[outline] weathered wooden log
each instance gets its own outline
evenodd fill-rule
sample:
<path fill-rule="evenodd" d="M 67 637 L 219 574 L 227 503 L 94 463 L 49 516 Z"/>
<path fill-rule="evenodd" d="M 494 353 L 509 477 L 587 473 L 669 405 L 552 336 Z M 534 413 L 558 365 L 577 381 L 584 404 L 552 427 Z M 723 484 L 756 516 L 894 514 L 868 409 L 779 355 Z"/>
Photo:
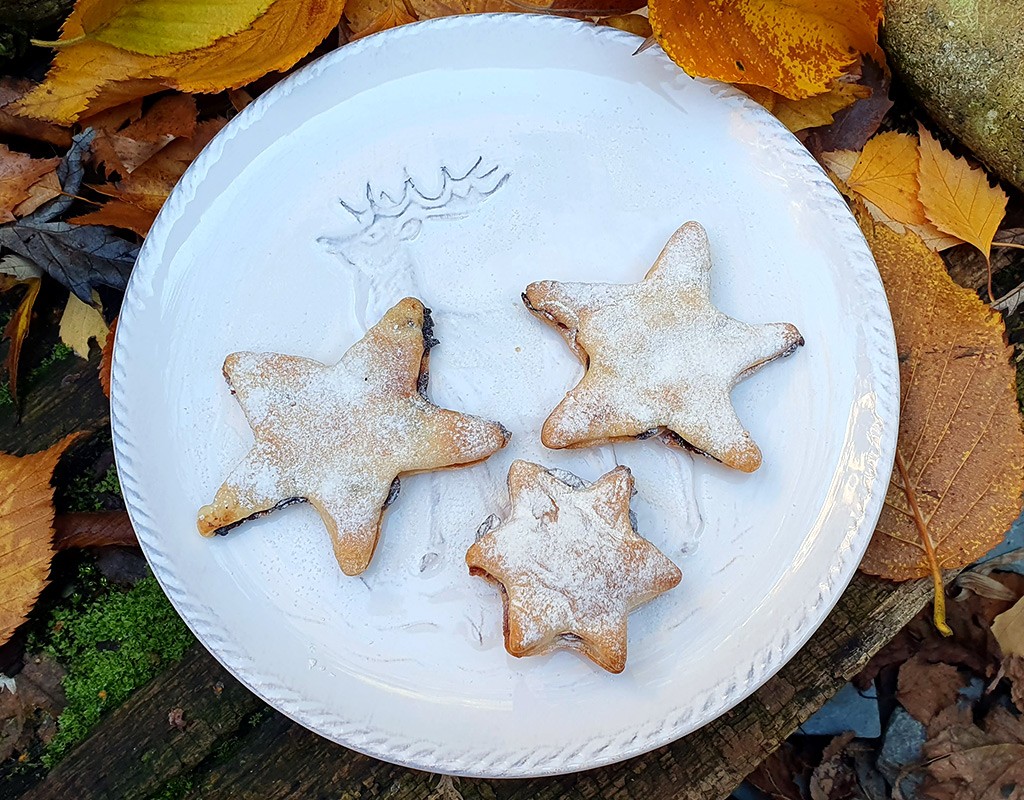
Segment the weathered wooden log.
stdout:
<path fill-rule="evenodd" d="M 916 99 L 940 126 L 946 129 L 1003 179 L 1024 190 L 1024 4 L 1018 0 L 987 0 L 981 3 L 958 0 L 886 0 L 882 42 L 892 67 Z"/>
<path fill-rule="evenodd" d="M 437 776 L 389 765 L 330 743 L 276 713 L 253 718 L 262 706 L 197 645 L 181 664 L 166 672 L 101 723 L 92 737 L 76 749 L 22 800 L 143 799 L 173 786 L 177 796 L 210 800 L 280 800 L 313 797 L 343 798 L 353 800 L 424 800 L 437 784 Z M 898 585 L 858 575 L 820 630 L 790 663 L 747 701 L 694 734 L 657 751 L 605 768 L 549 779 L 507 781 L 461 780 L 457 787 L 466 800 L 624 800 L 628 798 L 712 800 L 727 796 L 735 786 L 851 677 L 925 605 L 932 595 L 928 580 Z M 181 731 L 168 723 L 168 713 L 180 707 L 185 726 Z"/>

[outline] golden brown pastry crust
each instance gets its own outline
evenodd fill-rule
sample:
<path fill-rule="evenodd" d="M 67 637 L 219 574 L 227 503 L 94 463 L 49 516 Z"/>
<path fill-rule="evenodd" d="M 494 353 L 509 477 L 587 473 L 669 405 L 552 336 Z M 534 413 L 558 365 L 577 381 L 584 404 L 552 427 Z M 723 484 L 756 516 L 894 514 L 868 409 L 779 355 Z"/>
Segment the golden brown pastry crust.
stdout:
<path fill-rule="evenodd" d="M 680 570 L 653 545 L 633 531 L 628 508 L 634 489 L 630 470 L 621 465 L 591 484 L 573 483 L 539 465 L 517 459 L 510 467 L 508 483 L 512 509 L 508 520 L 484 533 L 468 550 L 466 558 L 471 574 L 483 576 L 501 586 L 503 600 L 505 647 L 515 657 L 543 654 L 562 647 L 577 650 L 611 673 L 623 671 L 627 655 L 626 620 L 630 611 L 680 583 Z"/>
<path fill-rule="evenodd" d="M 198 530 L 209 536 L 297 500 L 307 500 L 316 508 L 328 529 L 339 565 L 346 574 L 357 575 L 369 565 L 378 539 L 385 507 L 395 498 L 400 474 L 473 464 L 488 457 L 506 445 L 511 435 L 500 424 L 435 406 L 425 396 L 431 329 L 429 314 L 418 299 L 406 298 L 395 306 L 332 367 L 301 357 L 267 353 L 236 352 L 225 359 L 224 374 L 254 433 L 254 446 L 217 492 L 213 502 L 199 510 Z"/>
<path fill-rule="evenodd" d="M 690 447 L 741 471 L 752 472 L 761 465 L 761 452 L 737 417 L 729 396 L 734 385 L 769 362 L 790 354 L 805 341 L 797 329 L 788 323 L 751 325 L 730 318 L 714 307 L 710 299 L 710 247 L 703 226 L 689 221 L 675 232 L 642 282 L 622 285 L 543 281 L 530 284 L 523 296 L 526 306 L 539 318 L 556 328 L 586 368 L 585 376 L 554 409 L 542 427 L 541 438 L 545 446 L 556 449 L 591 446 L 617 440 L 658 436 L 668 444 Z"/>

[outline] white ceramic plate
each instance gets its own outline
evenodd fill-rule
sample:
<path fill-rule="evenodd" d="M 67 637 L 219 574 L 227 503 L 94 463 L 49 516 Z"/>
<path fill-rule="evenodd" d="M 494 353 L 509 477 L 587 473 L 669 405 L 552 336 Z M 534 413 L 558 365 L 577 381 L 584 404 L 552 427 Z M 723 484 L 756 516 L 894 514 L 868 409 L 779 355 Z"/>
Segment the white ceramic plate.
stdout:
<path fill-rule="evenodd" d="M 276 708 L 326 737 L 374 756 L 428 770 L 480 776 L 526 776 L 574 771 L 620 760 L 674 740 L 717 716 L 754 690 L 796 652 L 825 617 L 852 575 L 878 516 L 891 467 L 897 428 L 897 364 L 887 303 L 869 252 L 845 205 L 812 158 L 782 126 L 739 91 L 684 76 L 657 48 L 634 57 L 638 39 L 622 32 L 558 18 L 504 15 L 446 19 L 390 31 L 335 51 L 281 83 L 235 119 L 198 158 L 168 200 L 142 250 L 121 314 L 113 372 L 113 426 L 119 472 L 131 517 L 156 576 L 195 634 L 232 673 Z M 211 541 L 196 534 L 195 515 L 251 444 L 250 432 L 220 373 L 226 353 L 266 349 L 334 363 L 381 311 L 407 293 L 432 306 L 440 345 L 432 354 L 430 394 L 437 403 L 500 420 L 515 433 L 511 446 L 483 466 L 405 479 L 372 565 L 359 579 L 341 575 L 319 519 L 308 505 L 291 506 Z M 765 454 L 760 471 L 743 475 L 650 441 L 591 451 L 547 452 L 538 440 L 541 421 L 582 372 L 557 333 L 528 315 L 518 295 L 537 279 L 631 282 L 641 278 L 673 230 L 689 218 L 705 224 L 714 250 L 713 300 L 742 321 L 793 321 L 808 345 L 738 386 L 734 404 Z M 682 567 L 683 584 L 631 616 L 627 671 L 614 677 L 570 652 L 517 661 L 503 651 L 499 594 L 465 569 L 464 554 L 481 519 L 506 510 L 505 473 L 514 457 L 568 469 L 591 481 L 619 461 L 635 469 L 640 530 Z M 446 173 L 457 190 L 448 203 L 414 202 L 398 217 L 387 216 L 407 180 L 421 198 L 440 194 Z M 378 214 L 352 214 L 366 208 L 369 181 Z"/>

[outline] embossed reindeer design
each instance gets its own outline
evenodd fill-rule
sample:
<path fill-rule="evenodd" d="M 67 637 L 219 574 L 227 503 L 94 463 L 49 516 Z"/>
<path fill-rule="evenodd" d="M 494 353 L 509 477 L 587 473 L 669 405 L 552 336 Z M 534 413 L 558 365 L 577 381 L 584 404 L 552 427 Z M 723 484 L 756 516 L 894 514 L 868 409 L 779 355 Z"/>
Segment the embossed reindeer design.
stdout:
<path fill-rule="evenodd" d="M 453 308 L 455 303 L 449 303 L 445 289 L 449 283 L 444 275 L 428 276 L 413 257 L 406 243 L 416 238 L 427 220 L 453 220 L 465 217 L 503 186 L 511 175 L 497 166 L 486 168 L 482 156 L 462 176 L 453 176 L 446 166 L 441 166 L 442 186 L 436 195 L 423 194 L 412 177 L 407 177 L 397 198 L 384 191 L 377 191 L 367 182 L 364 204 L 352 204 L 339 199 L 340 207 L 355 219 L 359 227 L 355 232 L 337 237 L 323 236 L 318 241 L 328 252 L 340 256 L 352 270 L 354 311 L 364 330 L 401 297 L 408 295 L 420 297 L 429 305 Z"/>

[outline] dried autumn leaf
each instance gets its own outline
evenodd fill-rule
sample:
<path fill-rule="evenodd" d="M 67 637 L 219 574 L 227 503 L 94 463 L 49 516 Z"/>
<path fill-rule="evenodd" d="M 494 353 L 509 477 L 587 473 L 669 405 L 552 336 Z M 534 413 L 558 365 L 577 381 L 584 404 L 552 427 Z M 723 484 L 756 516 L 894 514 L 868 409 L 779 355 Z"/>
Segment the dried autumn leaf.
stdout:
<path fill-rule="evenodd" d="M 763 105 L 792 132 L 823 126 L 832 123 L 835 113 L 849 106 L 859 99 L 869 96 L 871 92 L 869 88 L 852 83 L 842 82 L 835 82 L 831 89 L 825 93 L 798 100 L 791 100 L 761 87 L 741 86 L 756 100 Z"/>
<path fill-rule="evenodd" d="M 15 220 L 14 209 L 29 198 L 29 188 L 47 174 L 55 171 L 60 162 L 60 158 L 44 159 L 36 159 L 29 156 L 11 151 L 6 145 L 0 144 L 0 223 Z"/>
<path fill-rule="evenodd" d="M 111 225 L 128 228 L 141 235 L 145 235 L 173 187 L 201 150 L 226 123 L 222 118 L 199 123 L 192 139 L 177 139 L 160 150 L 123 180 L 111 185 L 96 187 L 98 191 L 114 198 L 98 210 L 72 219 L 72 223 L 83 225 Z"/>
<path fill-rule="evenodd" d="M 18 384 L 20 353 L 29 329 L 33 308 L 41 287 L 41 278 L 35 277 L 19 280 L 6 275 L 0 275 L 0 292 L 19 284 L 25 286 L 26 290 L 17 308 L 4 329 L 2 338 L 10 341 L 6 362 L 10 394 L 12 399 L 17 403 L 18 397 Z"/>
<path fill-rule="evenodd" d="M 857 61 L 857 53 L 871 54 L 880 64 L 883 58 L 875 40 L 882 15 L 883 0 L 651 0 L 648 10 L 655 37 L 672 60 L 693 76 L 708 77 L 732 83 L 745 83 L 764 87 L 791 99 L 800 99 L 828 91 L 834 79 Z"/>
<path fill-rule="evenodd" d="M 937 618 L 942 610 L 942 570 L 965 566 L 998 544 L 1020 511 L 1024 480 L 1024 441 L 1016 399 L 1016 377 L 1002 319 L 973 293 L 954 284 L 940 259 L 915 235 L 900 236 L 875 221 L 859 206 L 856 215 L 878 266 L 890 304 L 899 358 L 901 386 L 901 416 L 894 469 L 879 522 L 860 569 L 896 581 L 931 575 L 936 583 Z"/>
<path fill-rule="evenodd" d="M 70 347 L 80 357 L 89 359 L 90 341 L 94 340 L 102 350 L 106 342 L 109 330 L 101 313 L 94 305 L 83 303 L 76 295 L 70 294 L 59 324 L 59 335 L 62 342 Z"/>
<path fill-rule="evenodd" d="M 61 186 L 55 171 L 47 173 L 29 187 L 28 197 L 13 209 L 14 216 L 19 218 L 30 214 L 45 203 L 57 197 L 61 192 Z"/>
<path fill-rule="evenodd" d="M 63 47 L 87 39 L 109 44 L 128 51 L 155 56 L 172 54 L 205 47 L 222 38 L 246 29 L 267 10 L 272 0 L 78 0 L 74 15 L 65 23 L 62 39 Z"/>
<path fill-rule="evenodd" d="M 920 142 L 919 196 L 928 219 L 941 231 L 974 245 L 988 259 L 994 234 L 1005 215 L 1007 196 L 999 186 L 992 187 L 985 172 L 978 168 L 972 168 L 966 160 L 954 156 L 943 148 L 924 127 L 919 126 Z"/>
<path fill-rule="evenodd" d="M 120 131 L 106 131 L 98 134 L 93 144 L 93 156 L 95 161 L 102 165 L 108 177 L 114 171 L 124 178 L 144 163 L 158 151 L 177 138 L 190 138 L 194 135 L 197 123 L 197 109 L 194 96 L 180 94 L 174 94 L 157 100 L 141 119 L 133 122 Z"/>
<path fill-rule="evenodd" d="M 20 117 L 11 112 L 10 107 L 36 86 L 34 82 L 26 79 L 0 76 L 0 134 L 6 138 L 19 137 L 30 140 L 45 142 L 60 148 L 70 147 L 72 135 L 69 128 L 58 126 L 39 120 Z"/>
<path fill-rule="evenodd" d="M 937 714 L 955 702 L 959 691 L 968 681 L 961 675 L 955 666 L 945 663 L 931 663 L 920 655 L 915 655 L 903 663 L 899 669 L 897 699 L 912 716 L 924 725 L 928 725 Z"/>
<path fill-rule="evenodd" d="M 810 132 L 804 140 L 805 146 L 816 156 L 824 152 L 840 150 L 860 151 L 877 131 L 886 115 L 893 105 L 889 97 L 890 79 L 889 72 L 870 58 L 862 58 L 861 63 L 861 75 L 858 84 L 870 90 L 870 96 L 858 100 L 850 106 L 837 112 L 831 125 Z"/>
<path fill-rule="evenodd" d="M 993 621 L 991 628 L 992 632 L 996 639 L 1004 656 L 1024 656 L 1024 598 L 1016 602 L 1014 606 L 996 617 Z"/>
<path fill-rule="evenodd" d="M 355 0 L 355 3 L 346 3 L 346 13 L 353 31 L 352 41 L 369 35 L 416 21 L 416 17 L 411 13 L 407 0 Z M 365 18 L 369 15 L 369 19 L 365 26 L 358 27 L 352 19 L 360 20 Z M 349 15 L 351 5 L 357 6 L 357 10 L 352 10 L 352 16 Z"/>
<path fill-rule="evenodd" d="M 859 154 L 849 151 L 822 153 L 819 157 L 822 163 L 833 171 L 845 184 L 847 188 L 861 197 L 873 218 L 901 235 L 909 230 L 919 236 L 932 249 L 938 251 L 959 244 L 960 240 L 942 233 L 926 218 L 923 206 L 918 198 L 918 144 L 911 136 L 895 132 L 889 132 L 873 137 Z"/>
<path fill-rule="evenodd" d="M 54 468 L 63 452 L 79 434 L 72 434 L 45 451 L 22 457 L 0 454 L 0 588 L 0 644 L 5 643 L 27 615 L 47 580 L 52 554 L 53 490 L 50 484 Z"/>
<path fill-rule="evenodd" d="M 115 340 L 117 321 L 116 317 L 110 326 L 106 342 L 103 347 L 100 361 L 98 369 L 99 379 L 102 388 L 105 395 L 109 398 L 110 396 L 111 375 L 113 352 Z"/>
<path fill-rule="evenodd" d="M 84 174 L 84 164 L 94 132 L 88 129 L 74 137 L 71 147 L 56 170 L 64 192 L 25 218 L 0 226 L 0 244 L 37 265 L 84 300 L 90 299 L 93 287 L 104 285 L 123 291 L 138 251 L 138 245 L 115 235 L 109 228 L 77 226 L 54 220 L 66 212 L 79 188 Z"/>
<path fill-rule="evenodd" d="M 980 728 L 968 718 L 938 731 L 924 746 L 926 777 L 919 791 L 919 796 L 939 800 L 998 800 L 1020 798 L 1019 788 L 1024 785 L 1024 719 L 1016 717 L 1002 707 L 995 706 L 984 719 Z"/>
<path fill-rule="evenodd" d="M 598 24 L 619 29 L 628 32 L 646 39 L 652 36 L 653 32 L 648 18 L 640 14 L 623 14 L 609 16 L 599 20 Z"/>
<path fill-rule="evenodd" d="M 138 547 L 138 541 L 127 513 L 123 511 L 107 511 L 103 512 L 77 512 L 57 516 L 54 522 L 55 533 L 53 539 L 54 548 L 58 550 L 73 548 L 112 546 Z"/>
<path fill-rule="evenodd" d="M 17 113 L 63 123 L 75 122 L 86 110 L 91 114 L 170 88 L 191 93 L 216 92 L 244 85 L 267 73 L 288 69 L 317 45 L 335 28 L 341 16 L 345 0 L 275 0 L 252 26 L 203 48 L 161 56 L 137 54 L 97 41 L 88 40 L 60 47 L 46 80 L 16 105 Z M 81 11 L 77 7 L 65 23 L 62 39 L 72 38 L 82 32 Z"/>

